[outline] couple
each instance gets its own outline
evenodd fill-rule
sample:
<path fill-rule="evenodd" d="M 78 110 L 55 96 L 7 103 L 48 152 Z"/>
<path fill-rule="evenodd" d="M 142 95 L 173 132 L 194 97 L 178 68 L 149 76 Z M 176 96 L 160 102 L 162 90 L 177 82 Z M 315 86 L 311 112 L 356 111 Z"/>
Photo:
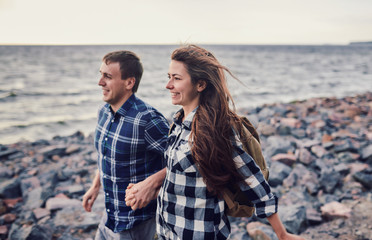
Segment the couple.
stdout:
<path fill-rule="evenodd" d="M 225 72 L 232 74 L 208 51 L 195 45 L 181 46 L 172 53 L 168 74 L 169 80 L 166 87 L 171 93 L 172 104 L 183 106 L 174 116 L 174 121 L 168 137 L 169 126 L 167 120 L 155 109 L 135 96 L 143 71 L 139 58 L 134 53 L 127 51 L 113 52 L 105 55 L 100 69 L 101 75 L 99 82 L 103 92 L 103 99 L 107 104 L 100 109 L 98 115 L 98 122 L 95 134 L 95 144 L 98 154 L 98 168 L 91 187 L 83 197 L 83 207 L 90 212 L 102 184 L 105 198 L 105 212 L 94 239 L 154 239 L 155 229 L 159 239 L 227 239 L 230 233 L 228 217 L 224 214 L 225 206 L 223 199 L 219 197 L 222 190 L 227 184 L 238 182 L 255 204 L 257 217 L 267 217 L 279 239 L 303 239 L 297 236 L 287 233 L 277 214 L 278 201 L 271 191 L 261 172 L 250 156 L 245 153 L 239 140 L 240 120 L 235 111 L 230 109 L 229 103 L 233 103 L 227 87 Z"/>

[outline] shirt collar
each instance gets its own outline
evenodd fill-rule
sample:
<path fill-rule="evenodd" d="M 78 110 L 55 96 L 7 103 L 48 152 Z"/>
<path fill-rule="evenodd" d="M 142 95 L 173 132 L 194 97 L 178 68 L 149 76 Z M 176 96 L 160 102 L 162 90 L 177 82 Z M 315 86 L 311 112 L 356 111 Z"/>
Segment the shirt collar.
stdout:
<path fill-rule="evenodd" d="M 186 117 L 182 123 L 182 119 L 184 115 L 184 111 L 185 110 L 181 109 L 173 115 L 173 120 L 176 124 L 181 125 L 181 124 L 188 129 L 191 130 L 191 125 L 195 114 L 198 108 L 197 106 L 193 111 L 189 113 Z"/>
<path fill-rule="evenodd" d="M 116 113 L 117 114 L 121 114 L 119 115 L 125 116 L 127 112 L 135 103 L 137 99 L 137 98 L 134 93 L 126 100 L 126 101 L 118 110 Z M 106 104 L 106 108 L 110 110 L 110 112 L 114 114 L 112 110 L 112 109 L 109 104 Z"/>

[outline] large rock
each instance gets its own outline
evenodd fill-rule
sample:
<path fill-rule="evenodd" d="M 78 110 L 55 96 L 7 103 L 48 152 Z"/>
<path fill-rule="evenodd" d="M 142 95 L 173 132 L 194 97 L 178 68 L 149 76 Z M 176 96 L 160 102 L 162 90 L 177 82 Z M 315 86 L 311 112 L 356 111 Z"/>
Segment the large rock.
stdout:
<path fill-rule="evenodd" d="M 73 206 L 78 207 L 76 206 L 81 207 L 81 201 L 80 201 L 76 199 L 70 199 L 66 197 L 53 197 L 55 198 L 51 198 L 46 201 L 46 208 L 49 210 L 54 210 L 61 209 Z"/>
<path fill-rule="evenodd" d="M 275 187 L 282 184 L 283 180 L 289 175 L 292 170 L 292 168 L 280 162 L 274 162 L 271 164 L 270 171 L 269 182 L 270 186 Z"/>
<path fill-rule="evenodd" d="M 279 162 L 283 163 L 288 166 L 292 166 L 297 160 L 296 156 L 292 154 L 284 153 L 280 153 L 271 157 L 271 161 L 274 162 Z"/>
<path fill-rule="evenodd" d="M 51 226 L 45 225 L 26 225 L 20 226 L 17 224 L 13 224 L 9 234 L 10 239 L 15 239 L 36 240 L 51 240 L 53 236 L 53 231 L 54 231 Z"/>
<path fill-rule="evenodd" d="M 345 205 L 336 201 L 334 201 L 329 203 L 328 203 L 321 207 L 322 216 L 327 219 L 342 218 L 349 218 L 351 214 L 351 209 Z"/>
<path fill-rule="evenodd" d="M 20 186 L 20 182 L 18 178 L 11 178 L 13 179 L 6 180 L 1 183 L 0 184 L 0 197 L 5 198 L 17 198 L 22 196 Z"/>
<path fill-rule="evenodd" d="M 306 210 L 305 206 L 301 205 L 291 205 L 289 206 L 280 206 L 279 209 L 279 214 L 282 221 L 287 230 L 292 233 L 297 234 L 298 234 L 305 230 L 307 225 L 306 218 Z"/>
<path fill-rule="evenodd" d="M 8 149 L 6 146 L 5 148 L 2 144 L 2 147 L 0 149 L 0 159 L 5 158 L 6 158 L 10 155 L 18 153 L 19 151 L 15 149 Z"/>
<path fill-rule="evenodd" d="M 342 179 L 342 177 L 340 173 L 336 171 L 332 168 L 327 168 L 329 169 L 322 169 L 321 173 L 320 182 L 321 188 L 327 193 L 333 193 L 337 186 L 341 183 Z"/>
<path fill-rule="evenodd" d="M 311 152 L 316 156 L 319 158 L 322 158 L 326 153 L 327 155 L 327 150 L 323 147 L 319 145 L 315 145 L 311 147 Z"/>
<path fill-rule="evenodd" d="M 298 150 L 296 150 L 296 155 L 299 161 L 304 164 L 306 165 L 310 165 L 315 159 L 311 153 L 310 151 L 309 151 L 305 148 L 301 148 Z"/>
<path fill-rule="evenodd" d="M 64 156 L 66 153 L 66 147 L 64 146 L 55 146 L 51 145 L 53 146 L 48 146 L 40 150 L 39 153 L 40 153 L 46 158 L 51 158 L 56 155 L 59 156 Z"/>
<path fill-rule="evenodd" d="M 101 215 L 94 212 L 87 212 L 83 210 L 81 206 L 77 207 L 70 206 L 63 209 L 57 212 L 54 221 L 55 226 L 60 227 L 64 227 L 73 226 L 77 228 L 86 229 L 96 228 L 98 225 L 101 219 Z"/>
<path fill-rule="evenodd" d="M 28 193 L 26 202 L 24 206 L 26 209 L 31 210 L 38 208 L 39 208 L 43 205 L 44 201 L 42 197 L 42 193 L 43 191 L 42 187 L 38 187 L 32 190 Z"/>
<path fill-rule="evenodd" d="M 309 224 L 310 225 L 316 225 L 322 223 L 322 218 L 321 213 L 317 211 L 313 208 L 307 208 L 306 211 L 306 215 L 307 221 Z"/>
<path fill-rule="evenodd" d="M 271 136 L 267 138 L 267 145 L 263 151 L 265 158 L 268 159 L 272 156 L 281 153 L 295 152 L 295 144 L 291 141 L 287 139 L 277 136 Z"/>
<path fill-rule="evenodd" d="M 360 172 L 355 173 L 353 176 L 355 180 L 361 183 L 364 187 L 368 189 L 372 189 L 372 169 L 366 169 Z"/>
<path fill-rule="evenodd" d="M 258 113 L 258 117 L 260 121 L 267 119 L 268 119 L 274 115 L 275 113 L 275 112 L 273 109 L 269 108 L 262 108 L 260 112 Z"/>
<path fill-rule="evenodd" d="M 372 163 L 372 144 L 369 145 L 361 150 L 361 159 L 366 162 Z"/>
<path fill-rule="evenodd" d="M 310 198 L 310 197 L 306 190 L 307 189 L 302 186 L 297 186 L 292 188 L 279 197 L 279 210 L 282 206 L 301 205 L 305 205 Z"/>
<path fill-rule="evenodd" d="M 42 208 L 37 208 L 33 210 L 34 217 L 38 220 L 45 217 L 50 215 L 51 213 L 48 209 Z"/>
<path fill-rule="evenodd" d="M 282 122 L 280 123 L 286 126 L 288 126 L 292 128 L 297 128 L 301 127 L 302 123 L 300 122 L 302 121 L 296 118 L 281 118 L 280 122 Z"/>
<path fill-rule="evenodd" d="M 83 195 L 86 191 L 84 187 L 83 186 L 78 184 L 73 184 L 75 185 L 70 185 L 61 187 L 57 187 L 56 190 L 59 191 L 60 191 L 66 194 L 70 197 L 74 196 L 75 195 L 79 196 Z"/>
<path fill-rule="evenodd" d="M 348 139 L 341 142 L 339 142 L 339 144 L 334 147 L 334 151 L 338 153 L 341 152 L 352 152 L 357 153 L 358 151 L 358 149 L 351 140 Z"/>
<path fill-rule="evenodd" d="M 10 169 L 6 167 L 0 166 L 0 179 L 5 178 L 3 179 L 7 178 L 11 178 L 14 174 L 14 172 Z"/>
<path fill-rule="evenodd" d="M 29 178 L 23 179 L 21 180 L 21 184 L 22 196 L 26 198 L 29 193 L 29 192 L 35 189 L 41 187 L 39 179 L 36 177 L 31 177 Z"/>
<path fill-rule="evenodd" d="M 316 173 L 308 170 L 305 166 L 301 164 L 297 164 L 286 179 L 284 179 L 283 184 L 283 186 L 288 188 L 292 188 L 296 186 L 306 187 L 306 188 L 308 192 L 309 193 L 313 195 L 317 193 L 319 189 L 319 182 L 318 177 Z"/>

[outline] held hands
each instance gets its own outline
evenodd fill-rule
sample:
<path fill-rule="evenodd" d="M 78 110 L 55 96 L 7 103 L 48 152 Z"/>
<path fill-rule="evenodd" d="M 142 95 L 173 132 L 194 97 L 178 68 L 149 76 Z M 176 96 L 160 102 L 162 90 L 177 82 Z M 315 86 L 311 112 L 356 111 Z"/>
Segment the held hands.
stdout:
<path fill-rule="evenodd" d="M 125 202 L 127 206 L 130 206 L 134 211 L 136 208 L 134 206 L 136 202 L 135 193 L 139 192 L 138 191 L 134 186 L 136 184 L 130 183 L 127 188 L 125 192 L 126 192 L 125 198 Z"/>
<path fill-rule="evenodd" d="M 159 188 L 153 188 L 151 182 L 146 179 L 145 180 L 137 183 L 136 184 L 130 183 L 127 188 L 126 191 L 125 201 L 127 206 L 129 206 L 134 210 L 142 208 L 149 204 L 151 200 L 153 200 L 156 198 L 159 191 Z"/>

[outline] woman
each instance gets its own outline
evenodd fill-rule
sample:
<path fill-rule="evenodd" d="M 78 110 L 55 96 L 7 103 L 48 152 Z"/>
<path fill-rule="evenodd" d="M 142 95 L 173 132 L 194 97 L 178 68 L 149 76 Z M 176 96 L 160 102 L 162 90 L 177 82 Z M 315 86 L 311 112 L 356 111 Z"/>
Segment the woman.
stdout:
<path fill-rule="evenodd" d="M 230 109 L 229 104 L 233 104 L 232 99 L 227 87 L 224 71 L 232 75 L 227 68 L 221 65 L 211 53 L 200 47 L 192 45 L 176 49 L 172 54 L 168 75 L 169 80 L 166 87 L 171 92 L 172 104 L 181 105 L 182 109 L 177 112 L 174 117 L 174 124 L 171 129 L 165 154 L 167 169 L 164 181 L 157 198 L 157 233 L 159 238 L 164 239 L 227 239 L 230 233 L 230 227 L 228 219 L 224 212 L 225 204 L 220 194 L 227 185 L 238 182 L 241 189 L 246 192 L 256 207 L 256 216 L 261 217 L 267 217 L 279 239 L 303 239 L 297 236 L 287 233 L 277 214 L 277 199 L 272 193 L 259 168 L 254 161 L 243 149 L 239 138 L 241 130 L 241 122 L 235 111 Z M 125 200 L 131 205 L 132 196 Z"/>

